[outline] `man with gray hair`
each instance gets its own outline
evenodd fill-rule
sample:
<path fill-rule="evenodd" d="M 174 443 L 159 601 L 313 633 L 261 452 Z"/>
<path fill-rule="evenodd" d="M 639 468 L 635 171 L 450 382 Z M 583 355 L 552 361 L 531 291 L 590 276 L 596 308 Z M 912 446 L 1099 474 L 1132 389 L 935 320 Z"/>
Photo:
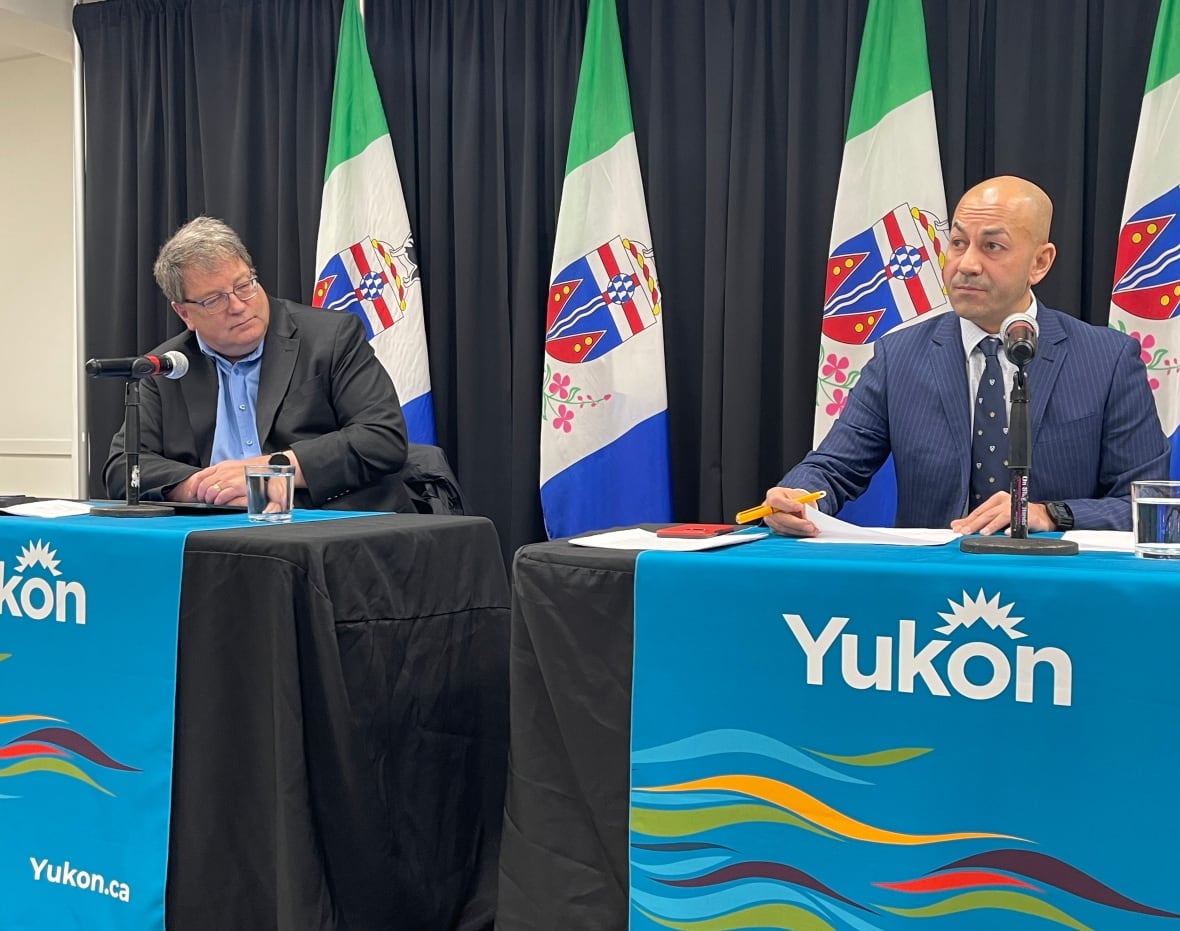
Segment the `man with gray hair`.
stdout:
<path fill-rule="evenodd" d="M 356 315 L 315 309 L 269 296 L 260 283 L 250 255 L 236 233 L 218 218 L 198 217 L 181 227 L 161 249 L 153 269 L 156 281 L 187 330 L 151 351 L 157 355 L 177 349 L 190 359 L 190 372 L 181 380 L 145 379 L 141 392 L 140 498 L 234 506 L 245 504 L 244 466 L 265 463 L 271 454 L 283 452 L 295 468 L 296 507 L 331 507 L 358 510 L 413 511 L 410 498 L 398 475 L 407 454 L 405 423 L 391 378 L 373 354 Z M 109 496 L 125 496 L 124 425 L 113 438 L 103 475 Z"/>

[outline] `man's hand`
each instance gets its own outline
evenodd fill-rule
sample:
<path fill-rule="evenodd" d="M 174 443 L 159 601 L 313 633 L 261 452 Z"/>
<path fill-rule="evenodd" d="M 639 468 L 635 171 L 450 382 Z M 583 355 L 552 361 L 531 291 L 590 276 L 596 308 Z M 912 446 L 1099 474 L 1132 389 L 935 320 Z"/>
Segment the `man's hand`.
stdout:
<path fill-rule="evenodd" d="M 223 460 L 196 473 L 185 483 L 190 486 L 191 500 L 216 505 L 246 505 L 245 477 L 244 472 L 246 466 L 265 464 L 269 456 L 259 456 L 240 460 Z"/>
<path fill-rule="evenodd" d="M 1009 492 L 996 492 L 996 493 L 964 517 L 951 522 L 950 530 L 966 535 L 976 533 L 987 535 L 1009 528 L 1011 515 L 1011 502 Z M 1028 509 L 1027 529 L 1033 532 L 1056 530 L 1056 526 L 1049 516 L 1044 504 L 1030 502 Z"/>
<path fill-rule="evenodd" d="M 795 499 L 808 494 L 806 490 L 775 486 L 768 490 L 764 504 L 774 509 L 774 513 L 765 518 L 765 524 L 773 531 L 778 534 L 799 537 L 812 537 L 818 534 L 817 527 L 805 516 L 806 506 Z"/>
<path fill-rule="evenodd" d="M 168 500 L 176 502 L 202 502 L 213 505 L 246 506 L 246 499 L 244 470 L 247 465 L 265 465 L 270 459 L 269 454 L 240 460 L 226 460 L 198 471 L 172 489 L 166 496 Z M 288 450 L 285 454 L 295 468 L 295 487 L 305 487 L 301 470 L 294 453 Z"/>

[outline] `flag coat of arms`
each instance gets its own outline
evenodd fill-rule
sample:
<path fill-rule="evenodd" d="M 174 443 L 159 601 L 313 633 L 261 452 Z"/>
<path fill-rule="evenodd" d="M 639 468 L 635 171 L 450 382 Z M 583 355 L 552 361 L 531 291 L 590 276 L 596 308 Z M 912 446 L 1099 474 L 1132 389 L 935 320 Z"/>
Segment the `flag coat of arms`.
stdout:
<path fill-rule="evenodd" d="M 633 129 L 626 76 L 614 0 L 591 0 L 555 241 L 550 288 L 547 302 L 540 453 L 540 494 L 549 537 L 567 536 L 604 527 L 671 520 L 662 304 Z"/>
<path fill-rule="evenodd" d="M 355 314 L 363 321 L 372 349 L 394 380 L 411 442 L 434 444 L 435 433 L 421 288 L 405 201 L 386 119 L 368 53 L 358 0 L 345 0 L 342 12 L 316 261 L 319 272 L 311 300 L 313 306 Z"/>
<path fill-rule="evenodd" d="M 1180 138 L 1180 0 L 1163 0 L 1160 6 L 1125 201 L 1116 258 L 1109 325 L 1137 338 L 1162 425 L 1172 444 L 1171 478 L 1180 479 L 1180 266 Z"/>
<path fill-rule="evenodd" d="M 863 35 L 839 181 L 827 264 L 813 443 L 818 446 L 837 419 L 864 366 L 872 357 L 875 341 L 892 329 L 916 323 L 950 308 L 941 279 L 948 223 L 930 80 L 921 0 L 871 0 Z M 866 494 L 843 509 L 842 516 L 866 525 L 889 526 L 894 520 L 896 492 L 891 461 L 874 479 Z"/>

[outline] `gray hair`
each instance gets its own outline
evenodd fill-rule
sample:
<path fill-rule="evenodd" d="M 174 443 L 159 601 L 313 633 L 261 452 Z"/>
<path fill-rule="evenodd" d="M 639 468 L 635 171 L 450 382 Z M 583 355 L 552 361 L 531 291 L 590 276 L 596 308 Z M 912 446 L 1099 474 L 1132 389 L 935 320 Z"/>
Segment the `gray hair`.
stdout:
<path fill-rule="evenodd" d="M 169 301 L 178 302 L 185 300 L 183 276 L 186 270 L 193 267 L 203 270 L 214 270 L 233 258 L 239 259 L 253 271 L 253 260 L 237 234 L 222 220 L 206 216 L 198 216 L 181 227 L 161 248 L 153 267 L 154 279 Z"/>

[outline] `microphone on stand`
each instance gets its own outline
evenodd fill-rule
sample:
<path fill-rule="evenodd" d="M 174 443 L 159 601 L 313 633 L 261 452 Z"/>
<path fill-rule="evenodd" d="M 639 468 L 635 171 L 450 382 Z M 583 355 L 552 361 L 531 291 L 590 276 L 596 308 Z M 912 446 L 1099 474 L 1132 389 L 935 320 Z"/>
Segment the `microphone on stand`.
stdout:
<path fill-rule="evenodd" d="M 1001 325 L 1000 334 L 1005 354 L 1009 360 L 1020 369 L 1036 356 L 1039 329 L 1034 317 L 1027 313 L 1017 313 L 1007 317 Z"/>
<path fill-rule="evenodd" d="M 1029 412 L 1029 390 L 1026 367 L 1036 356 L 1039 331 L 1036 319 L 1027 313 L 1015 313 L 1004 319 L 999 332 L 1004 354 L 1017 369 L 1011 389 L 1008 434 L 1009 448 L 1007 462 L 1010 473 L 1010 530 L 1007 536 L 975 536 L 962 538 L 959 550 L 971 553 L 997 553 L 1027 555 L 1075 555 L 1078 551 L 1077 543 L 1061 539 L 1028 538 L 1029 477 L 1031 469 L 1031 422 Z"/>
<path fill-rule="evenodd" d="M 189 369 L 189 360 L 183 353 L 173 350 L 159 356 L 151 355 L 105 359 L 90 359 L 85 364 L 86 373 L 93 377 L 117 377 L 137 379 L 162 375 L 170 379 L 178 379 L 184 376 Z"/>
<path fill-rule="evenodd" d="M 91 377 L 120 377 L 126 379 L 125 394 L 125 426 L 124 445 L 126 505 L 94 507 L 90 513 L 99 516 L 124 517 L 152 517 L 173 515 L 176 510 L 165 505 L 143 504 L 139 502 L 140 484 L 139 454 L 140 450 L 140 380 L 161 374 L 170 379 L 182 378 L 189 369 L 189 359 L 180 351 L 169 351 L 159 356 L 151 355 L 106 359 L 90 359 L 85 364 L 85 370 Z"/>
<path fill-rule="evenodd" d="M 1009 453 L 1007 462 L 1010 472 L 1010 494 L 1011 510 L 1009 535 L 1013 539 L 1027 539 L 1028 497 L 1028 484 L 1031 465 L 1031 424 L 1029 418 L 1029 398 L 1025 367 L 1036 355 L 1039 330 L 1035 318 L 1026 312 L 1009 315 L 1002 323 L 999 331 L 1004 353 L 1010 362 L 1017 367 L 1010 398 L 1009 427 L 1008 433 Z"/>

